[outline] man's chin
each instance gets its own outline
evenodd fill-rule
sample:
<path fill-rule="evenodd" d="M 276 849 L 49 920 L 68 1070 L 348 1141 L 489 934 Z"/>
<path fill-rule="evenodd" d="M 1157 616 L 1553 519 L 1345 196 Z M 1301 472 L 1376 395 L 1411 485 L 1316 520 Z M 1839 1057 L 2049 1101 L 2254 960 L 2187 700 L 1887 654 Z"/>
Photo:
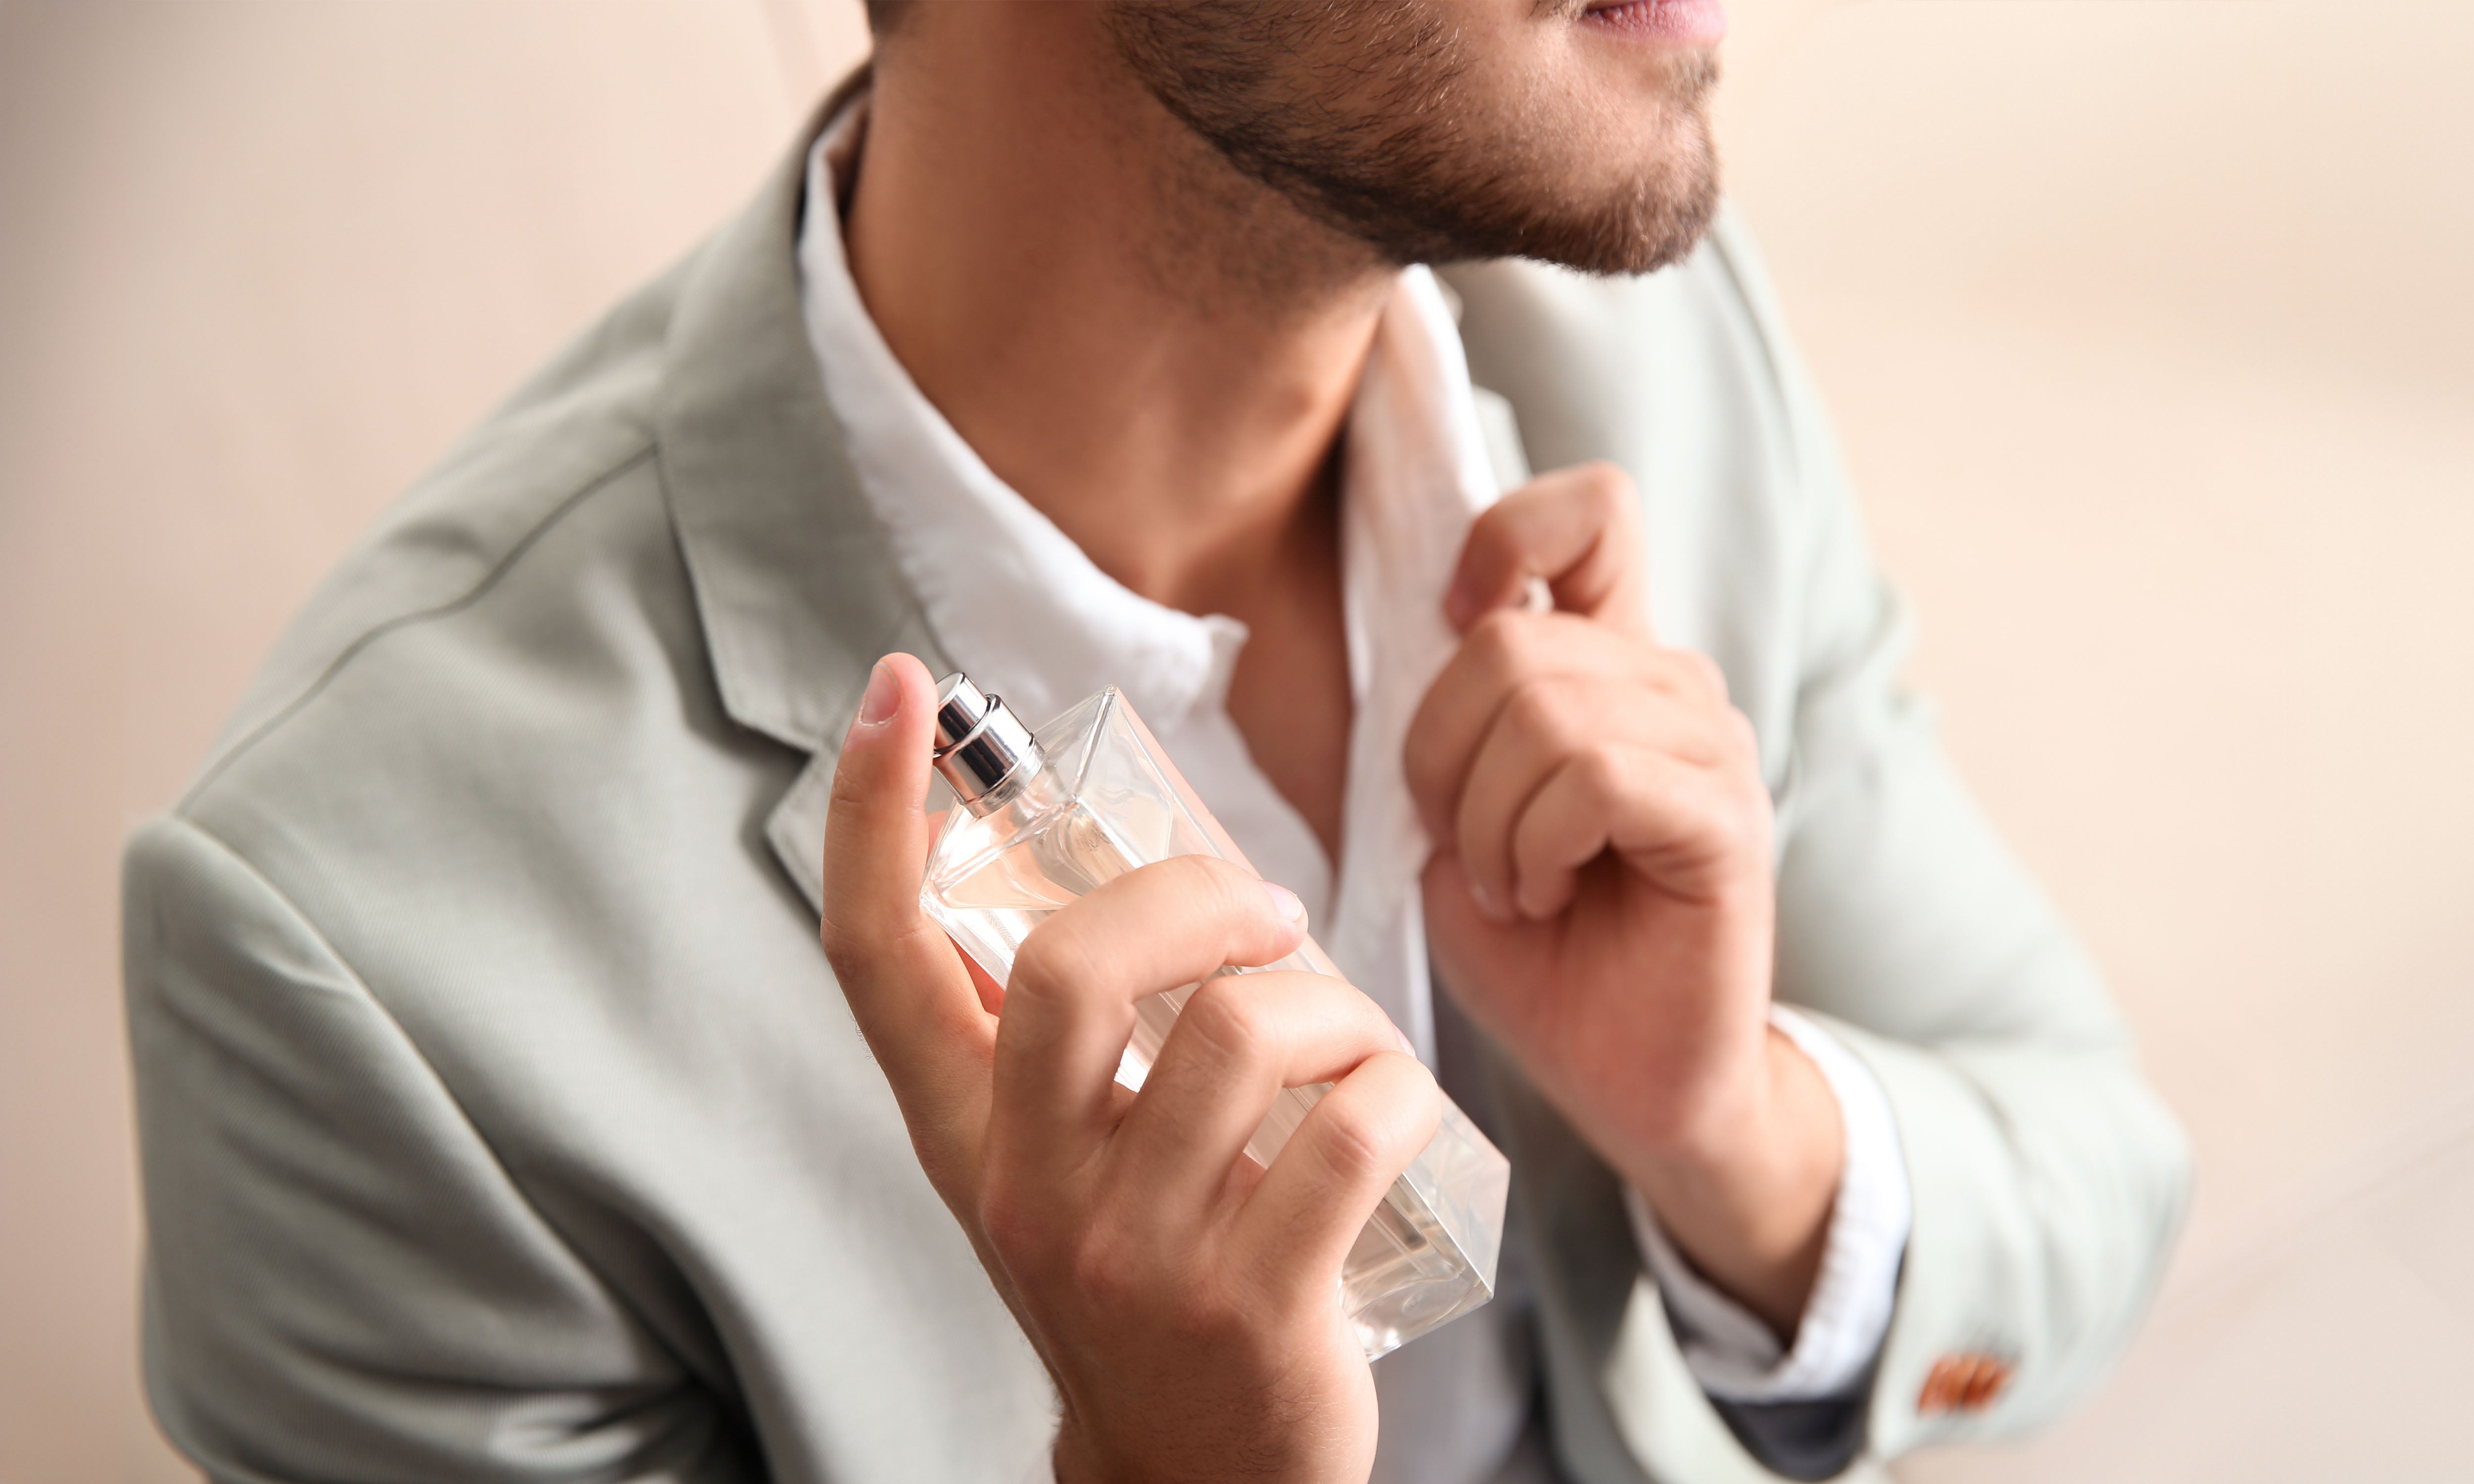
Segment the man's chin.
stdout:
<path fill-rule="evenodd" d="M 1667 198 L 1623 216 L 1570 224 L 1559 232 L 1545 235 L 1517 254 L 1595 275 L 1626 276 L 1649 274 L 1684 260 L 1696 249 L 1715 213 L 1717 198 L 1714 189 L 1681 200 Z"/>
<path fill-rule="evenodd" d="M 1533 200 L 1521 210 L 1511 202 L 1499 203 L 1518 224 L 1519 246 L 1504 255 L 1527 256 L 1595 275 L 1629 275 L 1656 271 L 1687 257 L 1707 231 L 1720 200 L 1714 154 L 1707 125 L 1696 112 L 1674 120 L 1634 171 L 1569 193 L 1561 200 Z"/>

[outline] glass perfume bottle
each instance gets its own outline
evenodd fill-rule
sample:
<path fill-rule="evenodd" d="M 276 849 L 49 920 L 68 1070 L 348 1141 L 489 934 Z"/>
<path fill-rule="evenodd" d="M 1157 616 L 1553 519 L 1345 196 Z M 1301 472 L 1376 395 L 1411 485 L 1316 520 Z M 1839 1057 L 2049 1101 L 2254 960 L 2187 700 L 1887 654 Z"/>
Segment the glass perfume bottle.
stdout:
<path fill-rule="evenodd" d="M 1001 702 L 958 673 L 939 682 L 935 761 L 961 806 L 951 811 L 929 860 L 922 907 L 996 983 L 1006 983 L 1020 943 L 1044 917 L 1128 870 L 1181 854 L 1208 854 L 1245 865 L 1244 857 L 1192 790 L 1119 691 L 1106 688 L 1032 734 Z M 1487 1302 L 1492 1294 L 1509 1179 L 1508 1161 L 1449 1100 L 1438 1134 L 1389 1191 L 1346 1258 L 1340 1297 L 1370 1360 Z M 1194 985 L 1143 999 L 1116 1080 L 1138 1090 Z M 1249 1156 L 1268 1166 L 1328 1084 L 1284 1089 L 1248 1145 Z M 1329 958 L 1310 938 L 1291 956 L 1266 968 L 1338 976 Z"/>

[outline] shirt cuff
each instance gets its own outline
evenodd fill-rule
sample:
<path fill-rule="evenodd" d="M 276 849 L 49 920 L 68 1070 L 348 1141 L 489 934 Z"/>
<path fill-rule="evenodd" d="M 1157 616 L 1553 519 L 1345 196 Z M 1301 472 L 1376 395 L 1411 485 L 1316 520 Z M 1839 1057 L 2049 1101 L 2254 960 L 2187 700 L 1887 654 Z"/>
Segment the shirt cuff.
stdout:
<path fill-rule="evenodd" d="M 1783 1346 L 1768 1326 L 1702 1277 L 1662 1232 L 1643 1197 L 1627 1185 L 1626 1204 L 1644 1260 L 1661 1290 L 1688 1367 L 1707 1394 L 1721 1400 L 1755 1403 L 1828 1400 L 1847 1396 L 1863 1386 L 1888 1328 L 1913 1210 L 1904 1156 L 1885 1093 L 1868 1068 L 1815 1022 L 1784 1006 L 1772 1005 L 1770 1021 L 1816 1065 L 1839 1105 L 1847 1145 L 1821 1265 L 1790 1349 Z"/>

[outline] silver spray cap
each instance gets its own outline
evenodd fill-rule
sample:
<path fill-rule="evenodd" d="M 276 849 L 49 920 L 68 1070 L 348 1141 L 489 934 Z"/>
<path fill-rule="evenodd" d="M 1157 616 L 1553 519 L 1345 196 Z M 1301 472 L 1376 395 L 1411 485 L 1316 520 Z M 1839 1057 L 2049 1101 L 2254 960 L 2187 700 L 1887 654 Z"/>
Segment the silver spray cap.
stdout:
<path fill-rule="evenodd" d="M 994 694 L 982 694 L 964 673 L 957 672 L 938 682 L 934 763 L 954 790 L 958 800 L 977 813 L 979 802 L 1027 763 L 1034 771 L 1046 762 L 1031 732 Z"/>

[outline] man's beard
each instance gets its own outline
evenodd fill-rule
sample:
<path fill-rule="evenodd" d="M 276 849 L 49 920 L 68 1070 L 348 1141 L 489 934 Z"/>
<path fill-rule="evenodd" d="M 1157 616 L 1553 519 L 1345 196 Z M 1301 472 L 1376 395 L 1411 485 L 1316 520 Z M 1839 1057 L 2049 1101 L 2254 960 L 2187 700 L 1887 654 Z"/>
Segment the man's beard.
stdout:
<path fill-rule="evenodd" d="M 1517 99 L 1487 117 L 1467 79 L 1473 63 L 1467 42 L 1418 0 L 1119 0 L 1109 11 L 1110 31 L 1125 60 L 1155 98 L 1241 172 L 1280 193 L 1311 217 L 1368 245 L 1397 265 L 1521 255 L 1599 274 L 1640 274 L 1683 258 L 1705 231 L 1717 203 L 1715 157 L 1702 104 L 1717 72 L 1709 53 L 1668 53 L 1655 118 L 1639 121 L 1668 140 L 1632 172 L 1584 186 L 1556 177 L 1557 146 L 1570 154 L 1575 121 L 1546 117 L 1556 100 Z"/>

